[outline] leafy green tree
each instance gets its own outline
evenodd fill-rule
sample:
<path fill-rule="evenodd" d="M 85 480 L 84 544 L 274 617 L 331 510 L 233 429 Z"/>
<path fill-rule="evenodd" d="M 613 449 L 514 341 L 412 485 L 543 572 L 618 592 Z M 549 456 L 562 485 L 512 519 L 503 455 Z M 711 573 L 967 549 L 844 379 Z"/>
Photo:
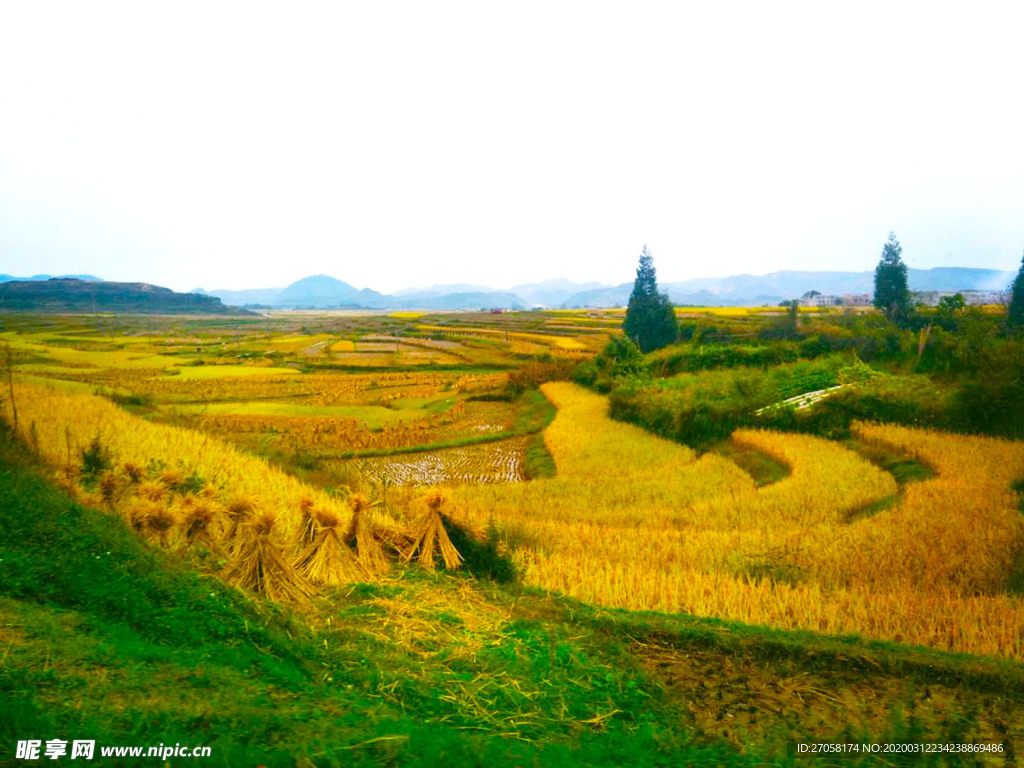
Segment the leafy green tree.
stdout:
<path fill-rule="evenodd" d="M 940 298 L 937 307 L 937 312 L 938 316 L 944 319 L 951 320 L 955 318 L 958 312 L 962 311 L 966 306 L 964 298 L 961 293 L 957 293 L 953 296 L 945 296 Z"/>
<path fill-rule="evenodd" d="M 597 360 L 598 367 L 606 370 L 613 376 L 643 374 L 647 369 L 643 354 L 637 344 L 628 337 L 616 334 L 611 337 Z"/>
<path fill-rule="evenodd" d="M 901 258 L 902 249 L 894 233 L 890 233 L 875 271 L 875 286 L 873 304 L 884 313 L 890 322 L 901 323 L 909 319 L 912 312 L 911 299 L 907 281 L 907 268 Z"/>
<path fill-rule="evenodd" d="M 1022 257 L 1022 265 L 1010 289 L 1010 302 L 1007 321 L 1007 328 L 1019 330 L 1024 329 L 1024 257 Z"/>
<path fill-rule="evenodd" d="M 975 373 L 992 370 L 991 362 L 997 330 L 996 323 L 978 308 L 974 307 L 965 313 L 960 323 L 962 327 L 957 335 L 956 358 L 962 370 Z"/>
<path fill-rule="evenodd" d="M 673 343 L 678 340 L 679 330 L 672 305 L 667 295 L 658 292 L 655 269 L 653 265 L 653 259 L 645 244 L 640 256 L 633 290 L 631 294 L 623 328 L 626 335 L 635 342 L 642 352 L 646 353 Z"/>

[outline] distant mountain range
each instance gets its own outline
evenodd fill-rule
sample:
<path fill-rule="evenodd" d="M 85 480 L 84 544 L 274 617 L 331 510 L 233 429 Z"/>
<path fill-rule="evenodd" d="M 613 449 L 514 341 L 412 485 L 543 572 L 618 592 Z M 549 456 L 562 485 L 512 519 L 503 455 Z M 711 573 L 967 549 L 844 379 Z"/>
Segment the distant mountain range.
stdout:
<path fill-rule="evenodd" d="M 446 284 L 404 290 L 388 295 L 368 289 L 359 290 L 349 284 L 326 275 L 318 275 L 298 281 L 285 288 L 236 291 L 218 290 L 207 293 L 233 306 L 257 305 L 274 308 L 336 308 L 470 310 L 492 308 L 525 309 L 537 306 L 557 308 L 625 306 L 632 288 L 632 281 L 612 287 L 595 282 L 579 283 L 564 279 L 517 285 L 505 291 L 469 284 Z M 860 294 L 873 292 L 873 272 L 807 271 L 781 271 L 762 275 L 738 275 L 720 278 L 702 278 L 660 285 L 676 304 L 703 306 L 761 306 L 799 297 L 811 289 L 826 294 Z M 1013 272 L 985 269 L 942 267 L 926 270 L 908 269 L 911 291 L 1004 290 L 1014 277 Z"/>
<path fill-rule="evenodd" d="M 186 295 L 142 283 L 108 283 L 88 274 L 54 279 L 42 274 L 22 279 L 0 274 L 0 296 L 6 297 L 0 308 L 18 308 L 18 302 L 37 300 L 48 306 L 61 305 L 60 292 L 67 293 L 68 306 L 88 311 L 93 299 L 83 306 L 84 297 L 122 296 L 110 300 L 125 307 L 127 311 L 145 311 L 146 306 L 159 307 L 152 311 L 179 311 L 166 308 L 173 306 L 184 312 L 217 312 L 229 307 L 288 309 L 376 309 L 439 310 L 526 309 L 533 307 L 625 307 L 633 285 L 631 281 L 613 287 L 595 282 L 578 283 L 565 279 L 519 284 L 505 291 L 474 284 L 445 284 L 408 289 L 388 295 L 367 288 L 359 289 L 333 277 L 323 274 L 307 277 L 282 288 L 204 291 L 200 288 Z M 870 294 L 873 290 L 873 272 L 807 271 L 780 271 L 762 275 L 738 275 L 659 284 L 675 304 L 697 306 L 764 306 L 799 297 L 812 289 L 824 294 Z M 954 267 L 942 267 L 925 270 L 908 269 L 910 289 L 916 291 L 1005 290 L 1015 275 L 1008 271 Z M 30 288 L 52 284 L 51 288 Z M 132 286 L 119 289 L 111 286 Z"/>
<path fill-rule="evenodd" d="M 533 304 L 510 292 L 495 291 L 484 286 L 461 284 L 432 286 L 424 289 L 408 289 L 388 296 L 370 289 L 357 289 L 349 284 L 326 275 L 317 275 L 302 279 L 284 288 L 235 291 L 229 290 L 205 291 L 199 288 L 194 292 L 217 297 L 227 305 L 244 306 L 257 306 L 284 309 L 335 309 L 352 308 L 375 309 L 423 309 L 476 310 L 494 308 L 527 309 Z"/>
<path fill-rule="evenodd" d="M 79 313 L 116 312 L 151 314 L 224 314 L 237 315 L 250 313 L 240 308 L 225 306 L 218 298 L 190 293 L 178 293 L 169 289 L 144 283 L 126 283 L 68 278 L 51 278 L 32 280 L 11 280 L 0 282 L 0 310 Z"/>

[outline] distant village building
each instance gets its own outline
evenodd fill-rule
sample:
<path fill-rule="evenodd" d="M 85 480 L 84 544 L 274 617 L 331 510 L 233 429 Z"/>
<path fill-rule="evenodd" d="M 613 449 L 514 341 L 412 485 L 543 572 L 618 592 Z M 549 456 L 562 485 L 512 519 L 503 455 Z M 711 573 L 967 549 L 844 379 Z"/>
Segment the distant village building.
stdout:
<path fill-rule="evenodd" d="M 844 294 L 840 297 L 844 306 L 868 306 L 872 305 L 872 295 L 864 293 L 862 294 Z"/>
<path fill-rule="evenodd" d="M 942 297 L 952 297 L 959 293 L 963 298 L 966 305 L 971 306 L 976 306 L 1007 303 L 1007 294 L 1003 291 L 960 290 L 962 291 L 934 291 L 912 292 L 912 298 L 915 303 L 930 306 L 937 306 Z"/>
<path fill-rule="evenodd" d="M 800 304 L 807 307 L 821 307 L 834 306 L 836 297 L 829 295 L 824 295 L 814 289 L 805 293 L 799 300 Z"/>
<path fill-rule="evenodd" d="M 817 291 L 813 290 L 804 294 L 799 300 L 801 305 L 807 307 L 833 307 L 856 306 L 865 306 L 871 304 L 871 297 L 867 294 L 851 294 L 837 295 L 823 294 Z"/>

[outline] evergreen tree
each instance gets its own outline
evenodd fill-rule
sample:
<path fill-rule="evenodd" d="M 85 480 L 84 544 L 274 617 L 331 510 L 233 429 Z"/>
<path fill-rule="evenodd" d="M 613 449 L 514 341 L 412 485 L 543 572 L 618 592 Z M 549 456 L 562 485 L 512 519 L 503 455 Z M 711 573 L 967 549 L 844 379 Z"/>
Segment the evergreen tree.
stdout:
<path fill-rule="evenodd" d="M 907 268 L 901 258 L 902 249 L 894 233 L 890 233 L 875 271 L 875 286 L 873 304 L 882 311 L 891 322 L 899 323 L 908 319 L 911 313 L 911 299 L 907 281 Z"/>
<path fill-rule="evenodd" d="M 637 344 L 642 352 L 646 353 L 678 341 L 679 330 L 672 305 L 667 295 L 658 292 L 653 259 L 645 244 L 640 257 L 633 290 L 631 294 L 623 328 L 625 334 Z"/>
<path fill-rule="evenodd" d="M 1022 257 L 1022 265 L 1015 279 L 1010 288 L 1010 301 L 1007 322 L 1007 327 L 1016 330 L 1020 330 L 1024 329 L 1024 257 Z"/>

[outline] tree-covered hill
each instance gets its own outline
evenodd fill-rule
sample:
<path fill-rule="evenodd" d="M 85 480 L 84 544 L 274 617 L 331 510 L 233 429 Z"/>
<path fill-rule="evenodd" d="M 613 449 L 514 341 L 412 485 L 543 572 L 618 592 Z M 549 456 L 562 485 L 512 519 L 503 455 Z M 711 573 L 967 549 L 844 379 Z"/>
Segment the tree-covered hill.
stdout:
<path fill-rule="evenodd" d="M 55 278 L 43 281 L 13 281 L 0 284 L 0 310 L 56 312 L 125 312 L 151 314 L 250 314 L 245 310 L 226 306 L 216 297 L 190 293 L 179 293 L 166 288 L 145 283 L 91 282 L 75 279 Z"/>

